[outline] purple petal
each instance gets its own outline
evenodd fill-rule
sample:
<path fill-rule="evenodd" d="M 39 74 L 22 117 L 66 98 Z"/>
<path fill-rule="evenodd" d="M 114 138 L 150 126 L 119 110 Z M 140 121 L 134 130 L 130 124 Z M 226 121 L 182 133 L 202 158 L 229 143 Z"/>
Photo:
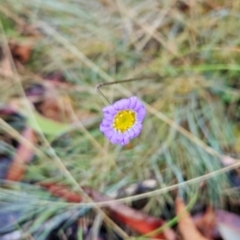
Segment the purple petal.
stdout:
<path fill-rule="evenodd" d="M 122 134 L 117 132 L 118 131 L 114 131 L 114 133 L 110 139 L 109 139 L 111 143 L 115 144 L 120 143 L 122 142 L 123 138 Z"/>
<path fill-rule="evenodd" d="M 110 106 L 107 106 L 102 109 L 103 113 L 115 115 L 113 114 L 116 114 L 116 111 L 112 105 L 108 105 Z"/>
<path fill-rule="evenodd" d="M 137 98 L 136 104 L 134 108 L 135 111 L 137 111 L 141 109 L 143 106 L 144 108 L 144 106 L 140 100 L 138 99 Z"/>
<path fill-rule="evenodd" d="M 121 143 L 121 145 L 125 145 L 128 144 L 131 138 L 129 132 L 125 132 L 123 135 L 123 139 Z"/>
<path fill-rule="evenodd" d="M 138 98 L 134 96 L 129 98 L 130 102 L 129 107 L 130 109 L 134 109 L 137 103 L 138 99 Z"/>
<path fill-rule="evenodd" d="M 106 127 L 110 127 L 112 125 L 112 121 L 108 120 L 104 118 L 102 121 L 101 125 Z"/>
<path fill-rule="evenodd" d="M 114 130 L 110 129 L 112 130 L 105 131 L 104 134 L 109 140 L 113 135 L 114 133 Z"/>
<path fill-rule="evenodd" d="M 134 138 L 135 133 L 134 132 L 132 129 L 129 129 L 128 132 L 130 139 Z"/>
<path fill-rule="evenodd" d="M 123 110 L 128 108 L 128 104 L 129 100 L 127 99 L 122 99 L 118 101 L 113 104 L 113 107 L 117 110 Z"/>
<path fill-rule="evenodd" d="M 136 124 L 132 127 L 132 131 L 134 132 L 134 137 L 137 137 L 140 133 L 142 129 L 142 124 L 138 123 Z"/>
<path fill-rule="evenodd" d="M 123 140 L 123 134 L 118 132 L 117 131 L 118 143 L 121 143 Z"/>
<path fill-rule="evenodd" d="M 117 132 L 114 131 L 112 137 L 110 138 L 109 139 L 112 144 L 117 144 L 118 143 L 117 138 Z"/>
<path fill-rule="evenodd" d="M 128 109 L 129 108 L 130 100 L 128 99 L 122 99 L 122 103 L 124 107 L 123 109 Z"/>
<path fill-rule="evenodd" d="M 109 131 L 110 129 L 111 131 L 111 127 L 102 125 L 101 123 L 100 125 L 100 129 L 99 127 L 100 131 L 104 133 Z"/>
<path fill-rule="evenodd" d="M 144 106 L 139 110 L 137 112 L 137 119 L 140 123 L 141 122 L 144 120 L 146 114 L 146 110 Z"/>
<path fill-rule="evenodd" d="M 112 122 L 114 118 L 115 114 L 105 113 L 104 114 L 104 119 L 108 120 Z"/>
<path fill-rule="evenodd" d="M 126 145 L 130 142 L 129 141 L 125 142 L 124 139 L 121 143 L 122 146 Z"/>

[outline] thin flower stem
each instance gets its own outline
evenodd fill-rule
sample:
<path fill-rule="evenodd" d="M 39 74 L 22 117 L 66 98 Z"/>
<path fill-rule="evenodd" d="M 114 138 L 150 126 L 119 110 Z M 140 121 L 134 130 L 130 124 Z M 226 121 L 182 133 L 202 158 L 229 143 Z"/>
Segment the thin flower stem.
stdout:
<path fill-rule="evenodd" d="M 111 103 L 103 93 L 100 89 L 101 88 L 104 86 L 108 86 L 111 85 L 124 83 L 136 81 L 141 80 L 145 80 L 149 79 L 154 80 L 158 79 L 156 77 L 152 75 L 153 76 L 144 76 L 137 78 L 133 78 L 121 80 L 111 82 L 101 83 L 96 85 L 96 91 L 97 91 L 99 95 L 101 95 L 104 100 L 105 105 L 107 101 L 107 104 L 111 104 Z"/>

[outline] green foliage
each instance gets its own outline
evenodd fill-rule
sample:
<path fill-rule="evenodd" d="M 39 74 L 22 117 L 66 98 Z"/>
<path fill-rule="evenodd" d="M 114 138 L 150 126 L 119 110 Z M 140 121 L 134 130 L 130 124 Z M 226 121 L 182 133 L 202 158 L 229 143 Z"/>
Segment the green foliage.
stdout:
<path fill-rule="evenodd" d="M 69 126 L 71 125 L 67 124 L 59 123 L 59 122 L 52 120 L 41 115 L 38 112 L 34 111 L 29 115 L 27 117 L 27 121 L 30 127 L 33 129 L 37 132 L 41 132 L 44 134 L 52 136 L 56 136 L 64 132 L 71 127 Z"/>
<path fill-rule="evenodd" d="M 28 124 L 43 135 L 55 137 L 50 147 L 39 143 L 39 149 L 46 153 L 55 152 L 77 183 L 90 186 L 103 192 L 109 194 L 119 191 L 124 186 L 152 178 L 156 179 L 159 189 L 202 176 L 207 173 L 221 169 L 223 166 L 218 156 L 214 156 L 178 131 L 173 126 L 159 119 L 156 115 L 148 113 L 141 136 L 135 140 L 127 147 L 109 145 L 97 128 L 103 105 L 94 88 L 96 84 L 107 81 L 153 74 L 156 78 L 103 89 L 105 95 L 112 101 L 126 96 L 131 92 L 180 125 L 220 154 L 239 156 L 237 144 L 239 137 L 238 123 L 233 115 L 237 112 L 240 93 L 238 79 L 240 67 L 239 62 L 239 48 L 240 34 L 238 30 L 240 26 L 239 17 L 240 3 L 236 1 L 230 5 L 228 0 L 222 1 L 219 8 L 215 8 L 207 1 L 191 1 L 193 5 L 184 10 L 175 1 L 139 0 L 123 1 L 111 1 L 105 6 L 102 1 L 92 0 L 88 1 L 80 0 L 75 1 L 51 0 L 46 1 L 8 0 L 0 3 L 18 16 L 24 16 L 28 22 L 39 27 L 44 36 L 38 39 L 32 61 L 20 75 L 22 82 L 32 82 L 26 76 L 32 71 L 38 75 L 61 70 L 66 78 L 69 85 L 63 90 L 58 89 L 60 93 L 69 95 L 72 99 L 75 111 L 85 110 L 97 115 L 97 120 L 84 127 L 69 128 L 69 125 L 54 122 L 34 112 L 28 113 Z M 53 161 L 39 157 L 29 165 L 25 178 L 27 190 L 31 182 L 48 180 L 71 184 L 69 176 Z M 213 177 L 207 181 L 207 191 L 205 201 L 220 205 L 224 189 L 232 187 L 225 173 Z M 72 205 L 53 198 L 51 202 L 60 201 L 58 206 L 37 213 L 37 218 L 31 229 L 32 233 L 48 218 L 66 213 L 71 210 Z M 144 211 L 157 216 L 167 211 L 166 204 L 174 201 L 174 195 L 170 191 L 156 197 L 152 197 Z M 199 184 L 179 188 L 179 194 L 188 200 L 192 197 Z M 21 200 L 26 198 L 21 194 L 22 188 L 12 190 L 4 189 L 4 198 L 0 197 L 3 202 L 14 194 Z M 47 193 L 37 188 L 29 197 L 41 205 L 44 201 L 42 195 Z M 12 22 L 6 17 L 3 21 L 6 36 L 10 38 L 16 30 L 8 21 Z M 22 201 L 26 216 L 31 216 L 32 208 Z M 9 99 L 18 94 L 20 90 L 16 87 L 9 95 Z M 17 205 L 16 201 L 11 203 L 13 207 Z M 78 208 L 83 212 L 88 209 Z"/>

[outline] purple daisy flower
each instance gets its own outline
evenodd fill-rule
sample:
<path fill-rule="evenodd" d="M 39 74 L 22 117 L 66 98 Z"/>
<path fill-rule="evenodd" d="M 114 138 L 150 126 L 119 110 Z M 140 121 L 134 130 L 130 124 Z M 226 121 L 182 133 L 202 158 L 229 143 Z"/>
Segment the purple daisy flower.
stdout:
<path fill-rule="evenodd" d="M 120 100 L 109 106 L 103 108 L 104 117 L 100 126 L 100 131 L 104 133 L 105 136 L 109 139 L 112 144 L 119 144 L 124 145 L 128 144 L 130 140 L 138 136 L 142 129 L 142 123 L 146 114 L 146 111 L 144 106 L 141 102 L 137 97 L 134 96 L 129 98 Z"/>

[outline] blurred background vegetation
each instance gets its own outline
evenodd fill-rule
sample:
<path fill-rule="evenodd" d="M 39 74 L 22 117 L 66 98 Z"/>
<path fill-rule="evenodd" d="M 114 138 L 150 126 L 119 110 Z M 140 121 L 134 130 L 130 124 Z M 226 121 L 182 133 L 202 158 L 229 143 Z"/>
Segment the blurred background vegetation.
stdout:
<path fill-rule="evenodd" d="M 20 0 L 0 0 L 0 11 L 1 21 L 0 32 L 1 54 L 0 70 L 1 80 L 0 96 L 1 100 L 1 111 L 0 142 L 1 156 L 8 162 L 14 159 L 22 132 L 27 127 L 33 129 L 37 134 L 37 140 L 33 142 L 36 148 L 34 158 L 29 162 L 21 183 L 8 181 L 2 177 L 0 195 L 2 213 L 13 212 L 17 217 L 14 226 L 6 224 L 2 228 L 2 232 L 15 228 L 21 229 L 24 224 L 26 231 L 39 239 L 45 239 L 51 230 L 63 220 L 71 218 L 71 222 L 90 211 L 90 207 L 73 205 L 51 195 L 38 186 L 40 183 L 53 182 L 64 184 L 76 190 L 78 184 L 82 186 L 87 185 L 107 195 L 115 197 L 126 197 L 128 193 L 123 193 L 122 189 L 132 184 L 139 184 L 150 179 L 155 181 L 153 190 L 164 188 L 203 176 L 203 178 L 190 185 L 179 185 L 178 194 L 188 202 L 192 199 L 205 175 L 217 171 L 206 182 L 206 188 L 197 201 L 198 207 L 210 204 L 222 208 L 226 208 L 226 198 L 231 202 L 239 198 L 238 191 L 231 188 L 236 186 L 238 173 L 236 169 L 220 175 L 218 171 L 229 164 L 226 155 L 237 159 L 239 155 L 240 86 L 239 82 L 240 22 L 240 1 L 221 0 L 216 1 L 138 0 Z M 104 93 L 111 102 L 132 95 L 136 95 L 145 102 L 148 112 L 141 136 L 124 147 L 111 145 L 99 130 L 104 104 L 101 98 L 95 91 L 95 87 L 98 83 L 138 77 L 138 81 L 103 88 Z M 142 211 L 152 216 L 161 217 L 167 220 L 174 217 L 173 204 L 177 193 L 167 189 L 163 192 L 150 195 L 147 203 Z M 44 230 L 44 223 L 50 219 L 52 224 L 49 230 Z M 25 223 L 32 220 L 30 227 Z M 79 229 L 79 240 L 82 233 Z"/>

